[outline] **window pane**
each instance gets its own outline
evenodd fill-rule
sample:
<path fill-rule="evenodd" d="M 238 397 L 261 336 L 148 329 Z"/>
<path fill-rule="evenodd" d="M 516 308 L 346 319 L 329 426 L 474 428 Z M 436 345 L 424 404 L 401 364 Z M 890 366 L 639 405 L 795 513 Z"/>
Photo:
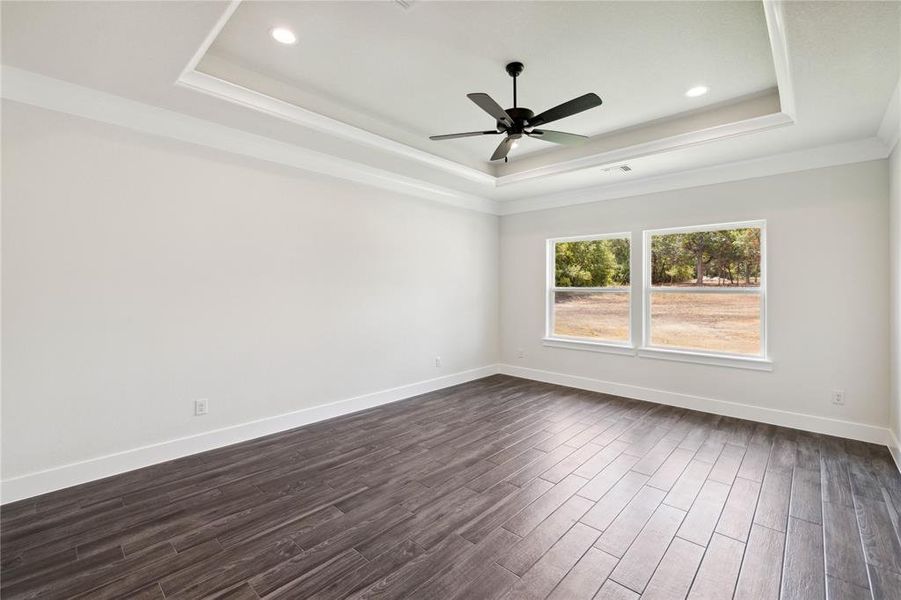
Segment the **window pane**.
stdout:
<path fill-rule="evenodd" d="M 571 292 L 556 292 L 554 300 L 554 335 L 588 338 L 601 341 L 629 342 L 630 296 L 628 292 L 591 293 Z"/>
<path fill-rule="evenodd" d="M 725 294 L 709 293 L 651 292 L 651 314 L 650 337 L 651 345 L 669 347 L 753 355 L 761 355 L 760 330 L 760 295 L 755 293 L 731 293 Z"/>
<path fill-rule="evenodd" d="M 616 287 L 629 285 L 629 258 L 630 252 L 628 239 L 607 239 L 567 242 L 559 242 L 555 244 L 555 287 Z"/>
<path fill-rule="evenodd" d="M 761 264 L 761 229 L 756 227 L 737 229 L 667 234 L 656 234 L 651 236 L 651 277 L 653 286 L 705 286 L 756 287 L 760 285 Z"/>

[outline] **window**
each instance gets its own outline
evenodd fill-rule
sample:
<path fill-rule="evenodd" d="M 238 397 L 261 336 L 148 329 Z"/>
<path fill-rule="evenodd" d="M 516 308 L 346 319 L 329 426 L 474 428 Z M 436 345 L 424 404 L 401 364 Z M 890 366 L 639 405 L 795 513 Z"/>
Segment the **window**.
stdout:
<path fill-rule="evenodd" d="M 629 346 L 631 340 L 630 323 L 630 238 L 628 233 L 548 240 L 548 256 L 547 337 L 556 340 L 576 340 Z"/>
<path fill-rule="evenodd" d="M 644 347 L 651 348 L 761 358 L 766 356 L 765 319 L 765 222 L 741 223 L 650 231 L 644 233 L 645 270 L 644 279 Z"/>

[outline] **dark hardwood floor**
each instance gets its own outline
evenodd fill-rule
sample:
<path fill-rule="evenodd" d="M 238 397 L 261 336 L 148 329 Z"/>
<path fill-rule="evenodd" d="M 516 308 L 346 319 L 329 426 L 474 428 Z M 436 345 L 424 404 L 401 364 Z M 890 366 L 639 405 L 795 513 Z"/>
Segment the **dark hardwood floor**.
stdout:
<path fill-rule="evenodd" d="M 901 598 L 901 479 L 884 447 L 500 376 L 496 376 L 356 414 L 79 486 L 2 507 L 0 591 L 3 598 L 220 598 L 589 599 L 809 599 Z"/>

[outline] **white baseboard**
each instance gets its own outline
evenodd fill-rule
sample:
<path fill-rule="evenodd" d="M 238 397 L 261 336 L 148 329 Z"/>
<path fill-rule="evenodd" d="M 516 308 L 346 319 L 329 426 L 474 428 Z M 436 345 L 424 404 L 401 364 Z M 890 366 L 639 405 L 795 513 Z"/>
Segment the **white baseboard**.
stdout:
<path fill-rule="evenodd" d="M 762 407 L 530 368 L 500 364 L 491 365 L 258 420 L 95 458 L 13 478 L 0 482 L 0 502 L 7 503 L 201 452 L 237 443 L 400 400 L 500 373 L 527 379 L 733 417 L 880 444 L 887 445 L 901 471 L 901 444 L 888 428 Z"/>
<path fill-rule="evenodd" d="M 901 472 L 901 445 L 893 430 L 889 429 L 889 437 L 888 448 L 894 460 L 897 469 Z"/>
<path fill-rule="evenodd" d="M 456 373 L 292 412 L 137 448 L 0 481 L 0 502 L 7 503 L 205 451 L 237 443 L 400 400 L 496 374 L 498 370 L 497 364 Z"/>
<path fill-rule="evenodd" d="M 505 364 L 499 364 L 499 373 L 591 391 L 599 392 L 710 413 L 858 440 L 891 447 L 891 432 L 883 427 L 727 401 L 584 377 Z"/>

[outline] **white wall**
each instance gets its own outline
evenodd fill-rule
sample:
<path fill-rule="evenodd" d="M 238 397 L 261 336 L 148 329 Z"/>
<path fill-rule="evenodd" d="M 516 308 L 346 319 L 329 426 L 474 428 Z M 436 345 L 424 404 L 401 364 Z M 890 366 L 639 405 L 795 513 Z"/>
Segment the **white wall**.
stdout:
<path fill-rule="evenodd" d="M 891 317 L 890 321 L 891 345 L 890 358 L 891 362 L 890 425 L 895 437 L 894 443 L 901 441 L 901 144 L 897 144 L 889 159 L 890 243 L 890 287 Z M 897 453 L 896 460 L 901 459 L 901 448 L 896 447 L 892 449 Z"/>
<path fill-rule="evenodd" d="M 7 480 L 64 465 L 488 365 L 498 362 L 650 389 L 692 395 L 885 427 L 889 420 L 890 345 L 886 319 L 889 307 L 889 161 L 878 161 L 508 216 L 498 219 L 54 113 L 6 101 L 3 138 L 2 307 L 2 479 Z M 763 218 L 768 220 L 770 353 L 776 365 L 772 373 L 668 362 L 543 347 L 545 238 L 629 230 L 665 227 Z M 892 232 L 899 233 L 898 150 L 892 157 Z M 209 397 L 211 412 L 206 417 L 192 417 L 192 399 Z M 809 266 L 813 261 L 833 266 L 833 278 L 825 281 Z M 835 407 L 828 401 L 833 387 L 846 390 L 846 407 Z M 899 258 L 897 235 L 890 256 Z M 901 430 L 897 409 L 891 422 Z"/>
<path fill-rule="evenodd" d="M 885 323 L 889 313 L 888 193 L 887 160 L 870 162 L 507 216 L 501 220 L 501 357 L 506 364 L 657 390 L 885 427 L 889 417 L 889 334 Z M 633 253 L 640 253 L 641 231 L 647 229 L 748 220 L 767 219 L 769 353 L 775 364 L 771 373 L 546 347 L 540 343 L 545 327 L 545 239 L 552 237 L 609 232 L 633 231 Z M 832 388 L 846 391 L 846 406 L 834 406 L 829 399 Z M 633 278 L 639 278 L 640 261 L 633 260 Z M 640 298 L 634 298 L 632 312 L 640 312 Z"/>
<path fill-rule="evenodd" d="M 186 145 L 8 102 L 3 105 L 2 225 L 3 329 L 2 477 L 8 479 L 70 463 L 496 363 L 497 344 L 498 217 L 464 211 Z M 209 398 L 210 415 L 192 417 L 194 398 Z M 434 356 L 442 357 L 442 368 L 434 367 Z"/>
<path fill-rule="evenodd" d="M 890 427 L 893 437 L 889 445 L 897 465 L 901 471 L 901 142 L 901 72 L 880 127 L 879 134 L 884 139 L 893 140 L 894 147 L 889 158 L 889 192 L 890 214 L 889 224 L 890 252 L 890 334 L 891 338 L 890 363 Z M 897 50 L 901 60 L 901 45 Z M 898 30 L 901 32 L 901 22 Z"/>

